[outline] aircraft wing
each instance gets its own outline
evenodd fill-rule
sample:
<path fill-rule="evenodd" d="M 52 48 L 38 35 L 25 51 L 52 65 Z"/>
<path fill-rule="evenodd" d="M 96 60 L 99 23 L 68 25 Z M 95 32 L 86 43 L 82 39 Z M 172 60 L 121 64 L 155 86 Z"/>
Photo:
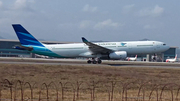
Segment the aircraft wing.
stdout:
<path fill-rule="evenodd" d="M 104 53 L 104 54 L 113 52 L 114 50 L 109 49 L 98 45 L 91 42 L 90 42 L 83 37 L 82 36 L 82 41 L 88 46 L 89 46 L 90 51 L 96 54 L 100 53 Z"/>

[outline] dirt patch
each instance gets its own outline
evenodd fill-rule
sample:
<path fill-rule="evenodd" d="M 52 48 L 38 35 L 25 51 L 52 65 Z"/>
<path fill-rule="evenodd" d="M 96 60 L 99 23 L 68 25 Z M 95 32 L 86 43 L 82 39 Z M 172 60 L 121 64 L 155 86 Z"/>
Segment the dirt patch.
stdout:
<path fill-rule="evenodd" d="M 67 81 L 87 81 L 92 80 L 97 81 L 102 80 L 106 81 L 107 80 L 116 80 L 120 81 L 129 80 L 137 80 L 147 81 L 151 80 L 154 82 L 158 83 L 162 83 L 162 81 L 165 83 L 171 83 L 172 81 L 175 83 L 180 83 L 180 81 L 178 77 L 180 76 L 180 69 L 174 69 L 161 68 L 163 69 L 157 68 L 141 68 L 135 67 L 137 68 L 123 67 L 124 68 L 119 67 L 107 66 L 108 67 L 102 66 L 104 67 L 98 66 L 95 67 L 91 66 L 80 66 L 60 65 L 39 65 L 27 64 L 29 65 L 24 64 L 18 65 L 20 64 L 0 64 L 0 78 L 1 80 L 6 79 L 12 80 L 16 79 L 41 83 L 43 82 L 60 81 L 60 80 Z"/>
<path fill-rule="evenodd" d="M 99 100 L 108 100 L 112 97 L 115 101 L 122 98 L 123 94 L 123 85 L 128 84 L 127 90 L 126 88 L 128 99 L 134 101 L 130 99 L 134 99 L 141 98 L 137 96 L 141 85 L 147 82 L 147 86 L 145 88 L 141 88 L 146 90 L 145 94 L 146 94 L 145 98 L 148 99 L 151 92 L 154 86 L 151 85 L 157 84 L 155 85 L 162 84 L 171 84 L 169 83 L 179 84 L 180 82 L 179 75 L 180 77 L 180 69 L 172 68 L 174 69 L 160 68 L 142 68 L 135 67 L 137 68 L 124 67 L 102 66 L 104 67 L 98 66 L 95 67 L 91 66 L 87 66 L 57 65 L 46 65 L 20 64 L 22 65 L 16 64 L 0 64 L 0 77 L 1 81 L 8 79 L 13 85 L 13 95 L 17 95 L 16 99 L 21 99 L 21 91 L 20 86 L 17 86 L 17 92 L 14 92 L 16 87 L 14 86 L 17 79 L 23 82 L 28 82 L 31 84 L 37 83 L 35 84 L 38 86 L 33 89 L 34 99 L 38 99 L 40 93 L 39 89 L 42 88 L 41 94 L 43 99 L 47 98 L 46 94 L 47 95 L 45 87 L 43 83 L 49 84 L 53 82 L 57 85 L 62 82 L 64 89 L 63 98 L 62 95 L 61 89 L 58 85 L 59 95 L 59 97 L 67 100 L 77 99 L 86 100 L 94 99 Z M 10 94 L 8 86 L 5 86 L 2 91 L 2 97 L 8 99 L 10 98 Z M 49 89 L 49 98 L 55 99 L 57 97 L 55 88 L 52 85 Z M 24 95 L 27 95 L 30 99 L 30 91 L 27 85 L 23 87 L 24 91 Z M 166 89 L 168 90 L 162 95 L 167 98 L 171 98 L 170 90 Z M 152 98 L 156 99 L 156 94 L 152 92 Z M 176 90 L 174 95 L 176 95 L 178 88 L 173 87 L 173 90 Z M 82 84 L 79 90 L 77 88 L 82 82 Z M 112 86 L 113 88 L 113 98 L 112 95 Z M 162 90 L 163 86 L 158 89 Z M 113 85 L 117 85 L 114 88 Z M 159 95 L 161 93 L 159 90 Z M 74 99 L 74 94 L 76 95 Z M 73 89 L 74 86 L 74 91 Z M 51 100 L 54 101 L 56 100 Z M 142 93 L 141 94 L 142 97 Z"/>

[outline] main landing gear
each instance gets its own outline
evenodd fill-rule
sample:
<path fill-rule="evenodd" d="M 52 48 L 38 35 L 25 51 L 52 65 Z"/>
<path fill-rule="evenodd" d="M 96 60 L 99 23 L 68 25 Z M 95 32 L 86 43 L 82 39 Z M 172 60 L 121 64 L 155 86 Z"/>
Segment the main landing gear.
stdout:
<path fill-rule="evenodd" d="M 93 59 L 89 59 L 87 62 L 88 64 L 92 64 L 90 63 L 95 64 L 101 64 L 102 63 L 101 59 L 97 58 L 92 58 Z"/>

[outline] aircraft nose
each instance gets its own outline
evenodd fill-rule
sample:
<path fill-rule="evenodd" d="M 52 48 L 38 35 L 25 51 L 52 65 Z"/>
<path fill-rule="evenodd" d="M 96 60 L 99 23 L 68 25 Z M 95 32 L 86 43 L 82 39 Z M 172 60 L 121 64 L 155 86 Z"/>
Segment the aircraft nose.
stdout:
<path fill-rule="evenodd" d="M 167 46 L 166 45 L 165 50 L 168 50 L 170 47 L 171 46 Z"/>

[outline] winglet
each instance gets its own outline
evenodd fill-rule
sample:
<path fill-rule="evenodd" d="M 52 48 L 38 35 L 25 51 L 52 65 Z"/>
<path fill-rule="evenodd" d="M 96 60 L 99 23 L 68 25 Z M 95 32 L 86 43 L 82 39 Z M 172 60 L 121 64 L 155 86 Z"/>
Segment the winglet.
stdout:
<path fill-rule="evenodd" d="M 82 36 L 82 41 L 85 43 L 90 42 L 88 40 L 83 37 Z"/>

